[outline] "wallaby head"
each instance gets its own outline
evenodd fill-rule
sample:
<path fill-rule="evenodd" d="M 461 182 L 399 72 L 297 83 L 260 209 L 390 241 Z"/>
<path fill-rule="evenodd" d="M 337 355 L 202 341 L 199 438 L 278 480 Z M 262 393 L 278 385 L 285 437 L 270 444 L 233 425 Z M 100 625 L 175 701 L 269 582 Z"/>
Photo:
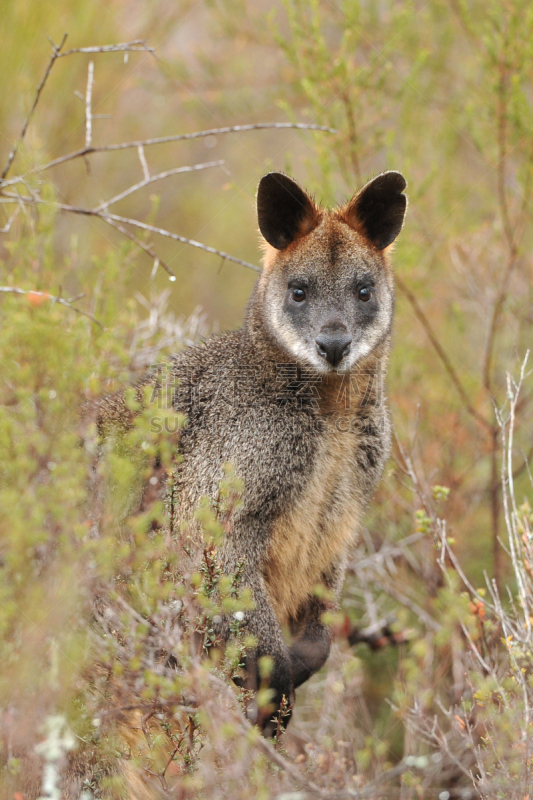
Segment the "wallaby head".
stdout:
<path fill-rule="evenodd" d="M 257 199 L 259 229 L 264 239 L 264 267 L 253 302 L 254 317 L 259 313 L 264 330 L 288 359 L 321 373 L 350 371 L 388 340 L 391 328 L 394 300 L 392 275 L 385 252 L 400 232 L 406 208 L 405 180 L 399 172 L 389 171 L 378 176 L 365 185 L 344 207 L 334 210 L 320 208 L 288 175 L 272 172 L 263 177 L 259 185 Z"/>

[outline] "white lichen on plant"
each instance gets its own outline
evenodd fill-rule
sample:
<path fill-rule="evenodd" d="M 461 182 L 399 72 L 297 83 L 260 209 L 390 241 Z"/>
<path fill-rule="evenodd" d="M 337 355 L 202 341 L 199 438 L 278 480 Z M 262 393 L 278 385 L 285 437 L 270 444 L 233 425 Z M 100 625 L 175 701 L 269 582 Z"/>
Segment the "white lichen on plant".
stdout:
<path fill-rule="evenodd" d="M 42 793 L 39 800 L 61 800 L 61 768 L 67 753 L 75 748 L 76 740 L 69 728 L 66 719 L 62 714 L 48 716 L 43 725 L 43 731 L 46 737 L 34 748 L 44 761 L 42 781 Z"/>

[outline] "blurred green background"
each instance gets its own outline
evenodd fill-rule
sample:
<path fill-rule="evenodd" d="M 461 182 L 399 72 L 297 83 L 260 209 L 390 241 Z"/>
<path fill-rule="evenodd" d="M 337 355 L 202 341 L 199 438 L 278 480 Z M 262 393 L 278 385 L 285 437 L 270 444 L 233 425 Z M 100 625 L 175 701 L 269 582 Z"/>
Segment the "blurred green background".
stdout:
<path fill-rule="evenodd" d="M 146 221 L 260 265 L 255 206 L 257 180 L 269 169 L 286 170 L 325 203 L 341 202 L 382 169 L 400 169 L 408 181 L 409 210 L 392 258 L 398 280 L 397 308 L 388 385 L 389 403 L 399 443 L 366 522 L 367 540 L 375 548 L 425 526 L 413 516 L 420 505 L 420 491 L 414 497 L 403 469 L 408 456 L 430 503 L 435 485 L 451 489 L 444 511 L 455 548 L 474 585 L 483 585 L 485 571 L 503 584 L 508 578 L 500 489 L 501 439 L 496 411 L 506 399 L 506 373 L 515 374 L 533 340 L 532 190 L 533 186 L 533 6 L 524 0 L 505 3 L 455 0 L 314 0 L 96 1 L 0 0 L 0 164 L 4 162 L 22 126 L 55 43 L 68 33 L 65 49 L 144 39 L 156 52 L 76 54 L 56 62 L 9 176 L 25 175 L 35 167 L 82 147 L 85 140 L 85 94 L 89 61 L 94 59 L 93 144 L 102 145 L 248 123 L 302 121 L 335 128 L 337 133 L 263 129 L 144 148 L 151 173 L 222 158 L 225 166 L 167 179 L 130 196 L 113 207 L 118 214 Z M 200 306 L 209 330 L 239 326 L 256 276 L 252 270 L 189 246 L 151 235 L 147 240 L 178 276 L 175 282 L 143 252 L 134 256 L 119 234 L 98 219 L 36 208 L 23 210 L 0 240 L 0 283 L 67 296 L 85 291 L 82 306 L 106 322 L 106 335 L 94 331 L 62 357 L 86 359 L 72 386 L 72 407 L 85 396 L 93 378 L 126 382 L 135 370 L 128 356 L 133 328 L 148 315 L 147 307 L 166 289 L 170 311 L 187 318 Z M 53 202 L 91 207 L 143 179 L 136 149 L 81 158 L 32 177 L 29 185 Z M 1 304 L 5 368 L 39 361 L 38 348 L 23 357 L 22 332 L 44 320 L 12 297 Z M 397 577 L 425 609 L 438 595 L 433 543 L 427 540 L 417 548 L 418 575 L 403 561 Z M 532 452 L 532 392 L 526 385 L 520 400 L 515 465 L 517 498 L 525 495 Z M 379 677 L 369 660 L 364 700 L 377 714 L 397 666 L 395 655 L 380 656 Z M 368 608 L 357 598 L 354 615 L 369 623 Z M 69 311 L 54 309 L 54 324 L 67 326 Z M 0 228 L 8 221 L 13 206 L 0 205 Z M 2 402 L 10 406 L 11 378 L 7 379 Z M 15 320 L 21 334 L 9 333 Z"/>
<path fill-rule="evenodd" d="M 4 160 L 31 103 L 51 49 L 47 37 L 57 42 L 68 32 L 67 48 L 144 38 L 156 53 L 110 53 L 96 56 L 93 107 L 93 143 L 104 144 L 245 123 L 293 120 L 333 126 L 338 134 L 272 130 L 219 136 L 146 148 L 151 172 L 221 158 L 225 167 L 174 177 L 137 193 L 113 207 L 120 214 L 146 220 L 156 193 L 160 203 L 153 223 L 258 264 L 260 259 L 254 207 L 255 188 L 261 175 L 271 168 L 287 170 L 326 203 L 341 202 L 374 174 L 389 167 L 403 171 L 409 183 L 409 213 L 393 259 L 406 292 L 399 292 L 389 388 L 393 416 L 401 437 L 412 437 L 428 480 L 450 486 L 454 531 L 481 579 L 480 565 L 488 566 L 501 521 L 494 519 L 495 455 L 493 397 L 497 405 L 505 395 L 505 370 L 515 370 L 531 340 L 530 194 L 531 190 L 531 10 L 527 3 L 404 2 L 248 2 L 241 0 L 210 2 L 17 2 L 3 0 L 0 18 L 2 93 L 0 97 L 0 154 Z M 190 247 L 156 237 L 155 248 L 179 277 L 173 285 L 161 268 L 153 278 L 150 257 L 140 256 L 130 291 L 150 298 L 171 287 L 170 305 L 179 314 L 188 315 L 200 305 L 213 329 L 239 325 L 255 276 L 252 271 Z M 81 54 L 57 61 L 16 164 L 17 174 L 84 145 L 84 95 L 89 55 Z M 88 166 L 80 159 L 40 174 L 51 183 L 58 202 L 88 206 L 110 197 L 143 177 L 136 150 L 93 155 Z M 58 262 L 68 256 L 75 236 L 76 258 L 69 271 L 69 289 L 92 293 L 97 277 L 88 265 L 118 244 L 120 236 L 97 220 L 64 214 L 57 221 L 53 247 Z M 530 400 L 523 401 L 526 440 L 531 425 Z M 413 299 L 426 320 L 426 330 L 413 305 Z"/>

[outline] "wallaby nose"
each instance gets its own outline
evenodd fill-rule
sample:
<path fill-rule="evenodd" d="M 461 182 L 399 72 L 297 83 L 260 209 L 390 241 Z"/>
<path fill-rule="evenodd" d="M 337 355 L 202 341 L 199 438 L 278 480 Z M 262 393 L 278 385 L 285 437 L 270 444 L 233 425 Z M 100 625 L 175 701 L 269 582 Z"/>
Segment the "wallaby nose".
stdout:
<path fill-rule="evenodd" d="M 317 350 L 320 356 L 326 359 L 326 361 L 334 367 L 338 366 L 342 359 L 349 353 L 351 345 L 352 339 L 349 335 L 336 333 L 322 333 L 316 339 Z"/>

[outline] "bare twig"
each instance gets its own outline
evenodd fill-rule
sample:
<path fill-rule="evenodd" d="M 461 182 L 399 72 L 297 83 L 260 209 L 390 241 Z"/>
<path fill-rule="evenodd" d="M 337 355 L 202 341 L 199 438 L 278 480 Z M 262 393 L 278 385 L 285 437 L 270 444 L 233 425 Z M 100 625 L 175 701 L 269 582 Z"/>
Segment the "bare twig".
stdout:
<path fill-rule="evenodd" d="M 9 155 L 0 177 L 0 182 L 3 182 L 9 171 L 16 156 L 18 150 L 26 134 L 28 126 L 34 113 L 40 98 L 43 89 L 45 85 L 56 60 L 60 57 L 60 52 L 67 38 L 65 33 L 58 47 L 52 43 L 53 51 L 40 83 L 37 88 L 33 103 L 23 125 L 21 132 L 12 149 Z"/>
<path fill-rule="evenodd" d="M 427 318 L 414 295 L 399 276 L 395 275 L 395 280 L 399 288 L 406 297 L 411 305 L 416 316 L 419 320 L 453 383 L 462 401 L 466 411 L 479 423 L 483 426 L 485 430 L 492 432 L 493 428 L 489 421 L 475 409 L 472 405 L 465 389 L 459 377 L 446 353 L 437 338 Z"/>
<path fill-rule="evenodd" d="M 524 626 L 529 640 L 531 633 L 531 622 L 529 605 L 529 595 L 523 563 L 519 558 L 520 546 L 520 533 L 518 529 L 519 515 L 515 498 L 513 468 L 512 461 L 516 406 L 525 375 L 525 371 L 529 355 L 528 350 L 522 364 L 518 384 L 514 387 L 510 375 L 507 375 L 507 393 L 510 404 L 509 420 L 507 437 L 505 437 L 505 428 L 502 424 L 502 433 L 504 449 L 504 458 L 502 462 L 502 480 L 504 509 L 509 541 L 509 548 L 514 572 L 517 580 L 520 602 L 524 617 Z"/>
<path fill-rule="evenodd" d="M 379 550 L 364 558 L 358 559 L 348 563 L 347 567 L 357 573 L 369 566 L 375 568 L 378 563 L 380 567 L 387 561 L 392 561 L 397 558 L 407 558 L 407 546 L 415 543 L 423 539 L 425 535 L 421 533 L 414 533 L 398 541 L 389 542 L 385 541 Z"/>
<path fill-rule="evenodd" d="M 10 230 L 13 222 L 19 214 L 21 209 L 21 205 L 19 204 L 8 219 L 4 227 L 0 229 L 0 233 L 8 233 Z"/>
<path fill-rule="evenodd" d="M 4 200 L 0 199 L 0 202 L 18 202 L 26 205 L 45 204 L 50 205 L 60 210 L 85 216 L 91 216 L 99 218 L 109 224 L 120 223 L 156 233 L 164 237 L 198 248 L 216 255 L 222 258 L 249 268 L 257 272 L 261 271 L 259 267 L 229 254 L 196 241 L 164 229 L 134 219 L 112 214 L 106 211 L 99 211 L 95 209 L 90 209 L 59 203 L 49 203 L 45 200 L 26 197 L 19 195 L 4 193 Z M 152 257 L 156 258 L 155 254 L 143 248 Z M 171 269 L 167 269 L 170 275 L 175 276 Z"/>
<path fill-rule="evenodd" d="M 427 628 L 433 631 L 438 631 L 442 629 L 442 625 L 437 622 L 413 600 L 400 591 L 394 586 L 390 584 L 383 585 L 383 590 L 401 604 L 407 608 L 425 624 Z"/>
<path fill-rule="evenodd" d="M 119 706 L 112 708 L 108 708 L 100 710 L 98 716 L 101 717 L 108 717 L 117 716 L 125 712 L 138 710 L 148 712 L 153 712 L 159 710 L 178 710 L 188 714 L 193 714 L 198 712 L 198 708 L 191 705 L 185 705 L 179 700 L 166 699 L 165 701 L 153 701 L 149 703 L 138 703 Z"/>
<path fill-rule="evenodd" d="M 82 298 L 85 294 L 81 294 L 69 300 L 40 291 L 26 290 L 16 287 L 0 286 L 0 293 L 8 293 L 28 296 L 52 301 L 53 303 L 57 303 L 71 309 L 77 313 L 86 317 L 103 329 L 103 325 L 91 314 L 80 309 L 73 305 L 74 302 Z"/>
<path fill-rule="evenodd" d="M 144 148 L 141 144 L 138 148 L 138 153 L 141 164 L 143 171 L 144 180 L 148 180 L 150 177 L 149 169 L 144 152 Z"/>
<path fill-rule="evenodd" d="M 36 167 L 25 174 L 25 177 L 40 172 L 44 171 L 77 158 L 81 158 L 94 153 L 109 152 L 154 145 L 195 139 L 215 135 L 220 135 L 254 130 L 277 129 L 289 129 L 312 130 L 335 133 L 335 129 L 313 124 L 295 123 L 259 123 L 233 126 L 168 136 L 107 145 L 86 147 L 55 159 L 47 164 Z M 20 182 L 22 178 L 16 178 L 3 184 L 8 185 Z"/>
<path fill-rule="evenodd" d="M 361 789 L 352 789 L 347 787 L 339 791 L 323 789 L 311 781 L 294 765 L 280 754 L 270 742 L 261 736 L 257 736 L 254 743 L 273 764 L 281 769 L 299 786 L 303 789 L 306 794 L 326 800 L 341 800 L 341 798 L 349 798 L 353 800 L 361 800 L 374 797 L 377 787 L 397 778 L 409 769 L 410 765 L 404 760 L 393 767 L 376 776 L 371 782 Z M 231 704 L 243 730 L 251 732 L 252 727 L 249 721 L 244 716 L 236 696 L 227 683 L 210 672 L 208 678 L 227 698 Z"/>
<path fill-rule="evenodd" d="M 73 54 L 94 53 L 127 52 L 154 52 L 153 48 L 151 48 L 146 44 L 146 40 L 134 40 L 130 42 L 108 45 L 85 47 L 77 48 L 73 48 L 58 55 L 58 57 L 65 57 Z"/>
<path fill-rule="evenodd" d="M 169 275 L 171 280 L 175 281 L 177 277 L 173 271 L 153 250 L 151 246 L 140 239 L 133 233 L 123 226 L 107 217 L 106 220 L 109 225 L 117 230 L 132 241 L 152 258 L 156 267 L 161 266 Z M 155 275 L 155 269 L 152 270 L 152 279 Z"/>
<path fill-rule="evenodd" d="M 20 134 L 9 155 L 0 177 L 0 185 L 4 184 L 7 176 L 21 144 L 25 137 L 28 127 L 36 108 L 43 90 L 54 64 L 58 59 L 78 53 L 95 53 L 143 51 L 153 53 L 153 49 L 149 47 L 144 40 L 136 40 L 129 42 L 109 45 L 79 48 L 73 48 L 67 51 L 61 52 L 68 35 L 66 32 L 59 45 L 52 43 L 52 54 L 36 92 L 32 105 L 24 123 Z M 21 179 L 17 178 L 6 183 L 18 183 Z M 90 139 L 88 143 L 86 134 L 86 148 L 90 146 Z M 32 170 L 30 174 L 40 171 L 40 168 Z M 82 157 L 88 153 L 81 153 Z M 92 79 L 90 88 L 92 89 Z"/>
<path fill-rule="evenodd" d="M 86 120 L 86 133 L 85 146 L 90 148 L 92 139 L 92 112 L 91 108 L 92 98 L 92 93 L 94 78 L 94 63 L 91 59 L 88 66 L 88 73 L 87 86 L 85 98 Z"/>
<path fill-rule="evenodd" d="M 302 123 L 261 123 L 230 126 L 183 134 L 93 147 L 92 141 L 93 129 L 92 96 L 94 81 L 94 61 L 89 61 L 85 105 L 85 146 L 79 150 L 56 159 L 9 180 L 6 177 L 34 112 L 53 64 L 57 58 L 78 53 L 126 52 L 140 50 L 151 51 L 143 40 L 97 47 L 75 48 L 60 54 L 66 35 L 58 48 L 53 44 L 53 54 L 36 93 L 35 99 L 20 136 L 9 157 L 0 180 L 1 204 L 17 203 L 19 208 L 46 202 L 27 184 L 26 177 L 78 158 L 84 158 L 93 153 L 118 151 L 133 148 L 137 149 L 143 172 L 143 180 L 129 187 L 93 209 L 58 203 L 51 204 L 62 211 L 100 218 L 134 242 L 167 271 L 172 280 L 176 279 L 174 272 L 156 254 L 152 248 L 132 233 L 127 227 L 140 228 L 203 250 L 219 256 L 223 261 L 228 260 L 258 271 L 257 266 L 191 239 L 134 219 L 123 217 L 109 213 L 109 207 L 135 192 L 151 184 L 177 174 L 224 165 L 222 160 L 172 169 L 151 177 L 143 148 L 155 144 L 189 140 L 215 135 L 265 129 L 296 129 L 335 132 L 333 129 L 318 125 Z M 4 188 L 18 184 L 24 185 L 29 195 L 7 193 Z M 7 223 L 4 233 L 8 232 L 11 222 Z"/>
<path fill-rule="evenodd" d="M 514 469 L 513 474 L 514 479 L 518 478 L 524 471 L 529 470 L 529 463 L 533 457 L 533 443 L 527 452 L 522 451 L 523 461 L 519 466 Z"/>
<path fill-rule="evenodd" d="M 121 223 L 126 224 L 156 233 L 164 237 L 172 239 L 216 255 L 232 262 L 249 268 L 257 272 L 262 272 L 259 267 L 229 254 L 196 241 L 157 227 L 139 221 L 110 214 L 97 214 L 106 221 L 111 220 Z M 72 208 L 67 210 L 71 210 L 77 213 L 89 213 L 86 211 Z"/>
<path fill-rule="evenodd" d="M 518 245 L 516 237 L 518 229 L 511 221 L 506 186 L 507 180 L 506 176 L 508 156 L 508 130 L 510 94 L 509 90 L 510 76 L 508 65 L 508 53 L 512 46 L 507 31 L 503 36 L 498 62 L 497 142 L 498 148 L 497 183 L 499 208 L 508 252 L 506 266 L 492 308 L 491 317 L 483 361 L 482 373 L 484 386 L 488 394 L 492 397 L 492 363 L 500 321 L 508 294 L 510 279 L 517 263 Z M 491 480 L 489 489 L 491 501 L 491 520 L 493 551 L 493 568 L 496 581 L 500 582 L 501 564 L 501 552 L 499 544 L 499 494 L 500 486 L 498 476 L 499 431 L 496 425 L 492 432 L 491 454 Z"/>
<path fill-rule="evenodd" d="M 490 395 L 492 391 L 491 381 L 492 361 L 496 335 L 499 325 L 501 315 L 508 295 L 510 279 L 516 265 L 516 251 L 513 243 L 513 248 L 508 257 L 507 262 L 492 309 L 490 325 L 486 343 L 482 369 L 483 379 L 483 385 Z"/>
<path fill-rule="evenodd" d="M 162 172 L 152 176 L 146 175 L 148 169 L 146 163 L 141 160 L 141 164 L 146 168 L 145 176 L 144 180 L 132 186 L 108 200 L 101 203 L 94 211 L 98 213 L 105 210 L 111 205 L 152 183 L 159 181 L 174 175 L 191 172 L 221 166 L 225 163 L 224 160 L 220 160 L 176 168 Z M 138 148 L 141 152 L 143 148 Z"/>

